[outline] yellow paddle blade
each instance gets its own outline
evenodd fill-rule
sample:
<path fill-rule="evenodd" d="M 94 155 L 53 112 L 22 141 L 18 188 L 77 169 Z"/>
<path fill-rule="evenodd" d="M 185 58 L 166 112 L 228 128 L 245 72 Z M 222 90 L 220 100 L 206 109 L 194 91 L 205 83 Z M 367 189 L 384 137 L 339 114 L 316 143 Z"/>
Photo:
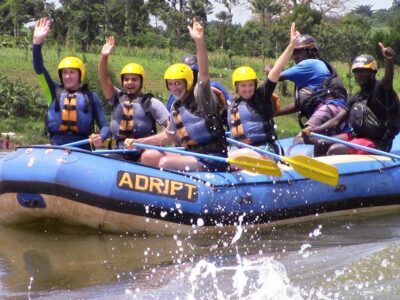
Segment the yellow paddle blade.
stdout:
<path fill-rule="evenodd" d="M 300 155 L 292 157 L 286 157 L 282 156 L 281 160 L 288 163 L 300 174 L 305 177 L 327 184 L 335 187 L 338 183 L 339 177 L 338 171 L 336 167 L 306 156 Z"/>
<path fill-rule="evenodd" d="M 263 159 L 255 158 L 247 156 L 241 156 L 234 158 L 227 158 L 227 163 L 235 165 L 251 172 L 256 173 L 273 176 L 282 176 L 281 171 L 274 161 Z"/>

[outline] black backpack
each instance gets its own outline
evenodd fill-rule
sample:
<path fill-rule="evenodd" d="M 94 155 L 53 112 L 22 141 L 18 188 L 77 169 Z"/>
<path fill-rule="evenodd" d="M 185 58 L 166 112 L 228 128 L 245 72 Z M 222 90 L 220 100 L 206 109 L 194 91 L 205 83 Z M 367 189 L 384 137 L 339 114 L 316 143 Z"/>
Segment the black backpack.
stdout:
<path fill-rule="evenodd" d="M 385 131 L 384 127 L 382 123 L 375 115 L 372 111 L 367 105 L 367 101 L 360 101 L 353 104 L 350 110 L 349 115 L 349 123 L 354 130 L 357 135 L 366 137 L 370 138 L 374 140 L 381 139 L 384 135 Z"/>

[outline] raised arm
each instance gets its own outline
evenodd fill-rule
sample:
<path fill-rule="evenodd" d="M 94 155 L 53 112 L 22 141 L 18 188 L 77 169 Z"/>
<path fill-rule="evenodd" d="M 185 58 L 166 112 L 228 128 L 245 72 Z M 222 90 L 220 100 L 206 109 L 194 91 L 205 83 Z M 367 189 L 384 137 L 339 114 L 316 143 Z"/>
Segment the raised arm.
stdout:
<path fill-rule="evenodd" d="M 380 41 L 379 45 L 381 50 L 382 55 L 384 56 L 385 62 L 385 73 L 382 82 L 385 89 L 392 89 L 393 85 L 394 71 L 394 65 L 395 51 L 390 47 L 385 47 Z"/>
<path fill-rule="evenodd" d="M 281 55 L 277 60 L 272 68 L 269 72 L 268 75 L 268 79 L 273 82 L 278 82 L 280 78 L 280 76 L 284 66 L 288 63 L 292 56 L 295 45 L 296 40 L 300 34 L 296 29 L 295 23 L 291 23 L 290 36 L 290 40 L 289 44 Z"/>
<path fill-rule="evenodd" d="M 188 26 L 188 29 L 191 36 L 195 43 L 199 69 L 198 76 L 198 80 L 205 82 L 205 83 L 209 81 L 209 69 L 207 53 L 205 45 L 204 36 L 204 29 L 200 22 L 195 18 L 193 18 L 192 26 Z"/>
<path fill-rule="evenodd" d="M 51 23 L 47 18 L 40 18 L 35 24 L 33 36 L 33 45 L 32 49 L 33 61 L 33 67 L 38 77 L 39 84 L 44 92 L 44 96 L 49 106 L 55 96 L 56 92 L 55 92 L 57 84 L 50 77 L 49 73 L 45 67 L 41 50 L 42 45 L 44 41 L 48 35 L 50 31 Z"/>
<path fill-rule="evenodd" d="M 114 36 L 106 37 L 106 41 L 101 51 L 99 60 L 98 69 L 98 76 L 101 86 L 103 93 L 106 99 L 110 101 L 114 93 L 114 87 L 109 74 L 108 61 L 109 56 L 112 52 L 115 46 L 115 40 Z"/>

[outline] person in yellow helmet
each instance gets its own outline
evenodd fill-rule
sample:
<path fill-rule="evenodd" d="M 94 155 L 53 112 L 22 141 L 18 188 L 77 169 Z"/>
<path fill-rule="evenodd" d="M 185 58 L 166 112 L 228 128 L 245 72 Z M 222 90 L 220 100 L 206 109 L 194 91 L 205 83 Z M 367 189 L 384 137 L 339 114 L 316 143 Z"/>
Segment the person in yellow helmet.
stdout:
<path fill-rule="evenodd" d="M 57 145 L 75 142 L 80 140 L 89 139 L 95 146 L 99 146 L 110 135 L 110 129 L 99 98 L 96 94 L 89 90 L 87 85 L 82 84 L 85 78 L 86 72 L 84 64 L 78 57 L 69 56 L 61 60 L 58 66 L 58 73 L 61 84 L 58 84 L 52 80 L 47 70 L 44 65 L 41 50 L 42 45 L 50 30 L 51 22 L 46 18 L 41 18 L 36 22 L 33 37 L 33 63 L 35 72 L 38 74 L 39 83 L 43 89 L 48 105 L 48 110 L 46 118 L 46 131 L 50 136 L 51 143 Z M 100 130 L 99 134 L 93 133 L 95 121 Z M 89 145 L 81 146 L 88 149 Z"/>
<path fill-rule="evenodd" d="M 290 43 L 271 69 L 265 82 L 260 86 L 258 86 L 257 74 L 254 69 L 248 66 L 242 66 L 235 69 L 232 75 L 232 83 L 237 95 L 232 102 L 227 111 L 227 115 L 228 123 L 232 138 L 247 144 L 254 146 L 266 146 L 268 150 L 276 153 L 281 154 L 281 148 L 277 142 L 277 137 L 275 131 L 275 125 L 273 117 L 280 108 L 280 100 L 273 92 L 279 79 L 281 72 L 285 64 L 289 61 L 299 34 L 296 30 L 295 24 L 293 23 L 290 30 Z M 241 148 L 241 149 L 230 151 L 228 156 L 235 157 L 245 155 L 256 157 L 262 156 L 249 148 Z"/>
<path fill-rule="evenodd" d="M 171 65 L 165 72 L 164 77 L 167 89 L 176 99 L 172 107 L 170 115 L 170 124 L 166 130 L 156 135 L 140 139 L 126 139 L 125 144 L 128 148 L 132 148 L 135 142 L 156 145 L 178 144 L 183 146 L 187 151 L 223 157 L 227 157 L 227 144 L 224 134 L 224 130 L 221 117 L 218 112 L 218 101 L 211 89 L 207 54 L 204 39 L 204 28 L 199 21 L 193 18 L 192 26 L 188 26 L 189 33 L 195 44 L 199 70 L 197 83 L 194 85 L 194 75 L 192 70 L 187 64 L 179 63 Z M 160 168 L 187 171 L 223 171 L 227 170 L 227 164 L 206 159 L 199 159 L 193 156 L 184 156 L 152 150 L 147 150 L 142 154 L 141 162 L 145 164 Z"/>
<path fill-rule="evenodd" d="M 108 59 L 115 46 L 115 40 L 114 36 L 106 37 L 106 41 L 101 51 L 99 61 L 98 70 L 98 74 L 102 89 L 106 99 L 112 104 L 113 110 L 111 128 L 113 139 L 117 140 L 118 147 L 122 148 L 125 138 L 143 138 L 157 133 L 157 124 L 162 125 L 165 129 L 168 124 L 168 118 L 169 114 L 163 103 L 157 99 L 150 93 L 146 94 L 142 92 L 145 80 L 145 70 L 140 64 L 134 63 L 129 63 L 124 66 L 120 73 L 120 77 L 121 89 L 114 86 L 109 74 Z M 128 155 L 123 155 L 126 159 L 135 160 L 139 159 L 140 153 L 132 153 Z"/>

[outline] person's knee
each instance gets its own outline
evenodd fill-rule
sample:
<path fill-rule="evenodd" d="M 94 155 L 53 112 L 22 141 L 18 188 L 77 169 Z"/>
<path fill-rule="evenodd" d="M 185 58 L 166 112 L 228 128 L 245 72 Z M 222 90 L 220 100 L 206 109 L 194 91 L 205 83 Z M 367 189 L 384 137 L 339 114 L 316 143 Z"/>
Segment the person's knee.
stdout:
<path fill-rule="evenodd" d="M 160 158 L 158 163 L 158 167 L 162 169 L 166 168 L 167 169 L 169 165 L 169 160 L 167 156 L 162 157 Z"/>
<path fill-rule="evenodd" d="M 319 157 L 317 156 L 322 156 L 326 155 L 327 149 L 327 142 L 323 140 L 317 140 L 314 146 L 314 156 Z"/>
<path fill-rule="evenodd" d="M 161 153 L 155 150 L 147 150 L 143 152 L 140 159 L 142 163 L 146 165 L 158 167 L 159 161 L 161 157 Z"/>
<path fill-rule="evenodd" d="M 329 148 L 327 152 L 327 155 L 336 155 L 345 154 L 349 154 L 350 152 L 348 148 L 342 145 L 338 144 L 334 144 L 330 147 Z"/>

